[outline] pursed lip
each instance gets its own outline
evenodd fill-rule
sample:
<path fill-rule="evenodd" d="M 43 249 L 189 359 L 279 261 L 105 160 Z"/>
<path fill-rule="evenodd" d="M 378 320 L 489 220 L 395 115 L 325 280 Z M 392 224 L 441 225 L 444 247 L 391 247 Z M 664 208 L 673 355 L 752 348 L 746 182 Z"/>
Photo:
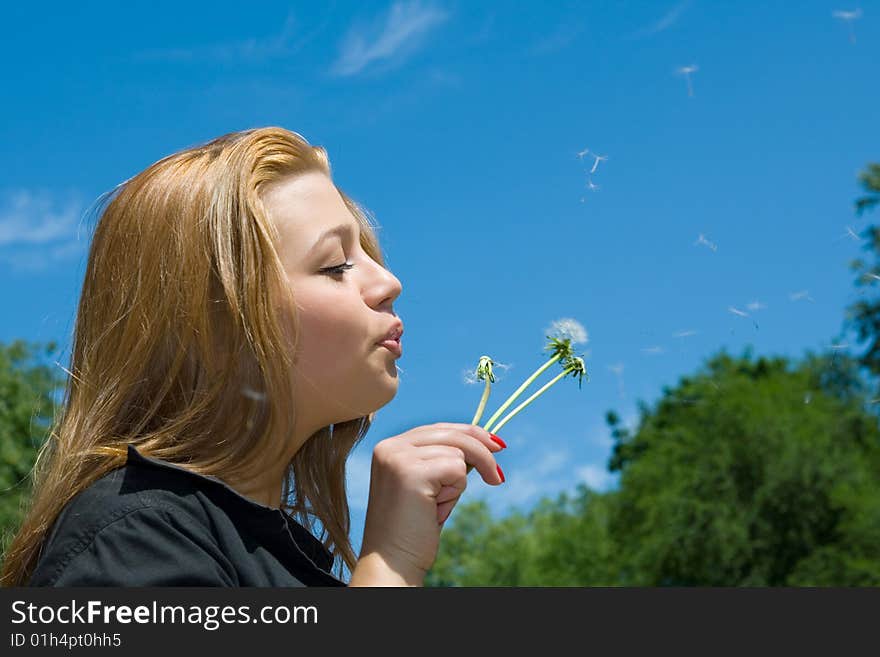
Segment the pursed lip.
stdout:
<path fill-rule="evenodd" d="M 381 344 L 386 341 L 395 341 L 399 343 L 404 330 L 403 323 L 399 321 L 397 321 L 376 344 Z"/>
<path fill-rule="evenodd" d="M 381 346 L 386 348 L 395 354 L 396 357 L 402 357 L 402 346 L 400 342 L 396 340 L 385 340 L 376 346 Z"/>

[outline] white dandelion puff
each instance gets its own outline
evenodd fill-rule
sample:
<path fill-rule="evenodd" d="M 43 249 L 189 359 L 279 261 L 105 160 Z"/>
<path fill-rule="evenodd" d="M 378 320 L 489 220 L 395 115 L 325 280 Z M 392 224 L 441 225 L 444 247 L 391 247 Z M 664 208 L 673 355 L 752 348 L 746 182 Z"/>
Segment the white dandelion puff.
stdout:
<path fill-rule="evenodd" d="M 570 318 L 563 318 L 552 322 L 548 335 L 562 339 L 570 339 L 572 345 L 586 343 L 589 341 L 588 334 L 584 326 L 574 319 Z"/>

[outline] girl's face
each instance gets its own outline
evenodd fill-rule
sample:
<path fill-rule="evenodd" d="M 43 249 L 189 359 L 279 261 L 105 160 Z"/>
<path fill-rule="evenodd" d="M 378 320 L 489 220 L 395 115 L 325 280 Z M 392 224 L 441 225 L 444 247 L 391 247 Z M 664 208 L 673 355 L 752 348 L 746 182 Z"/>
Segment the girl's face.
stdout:
<path fill-rule="evenodd" d="M 319 172 L 311 172 L 273 184 L 263 196 L 264 204 L 281 235 L 280 253 L 288 284 L 292 289 L 300 321 L 300 332 L 293 375 L 298 437 L 306 438 L 323 427 L 367 415 L 387 404 L 396 395 L 398 384 L 395 353 L 377 344 L 399 320 L 392 309 L 392 304 L 402 291 L 401 282 L 368 255 L 360 246 L 359 225 L 328 176 Z M 345 263 L 352 264 L 333 273 L 322 271 Z M 340 231 L 321 238 L 325 231 L 342 227 Z"/>

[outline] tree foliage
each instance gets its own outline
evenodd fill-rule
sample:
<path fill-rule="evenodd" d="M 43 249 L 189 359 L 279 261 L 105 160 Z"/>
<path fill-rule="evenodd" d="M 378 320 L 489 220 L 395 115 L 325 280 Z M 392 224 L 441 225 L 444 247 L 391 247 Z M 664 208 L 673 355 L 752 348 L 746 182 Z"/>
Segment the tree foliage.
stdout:
<path fill-rule="evenodd" d="M 616 412 L 606 416 L 615 444 L 608 468 L 621 474 L 619 489 L 602 495 L 582 487 L 572 500 L 565 493 L 554 502 L 544 500 L 527 515 L 518 513 L 494 522 L 484 505 L 463 505 L 453 513 L 428 582 L 435 585 L 492 586 L 678 585 L 685 586 L 880 585 L 880 431 L 876 417 L 866 410 L 864 390 L 855 360 L 839 355 L 808 355 L 795 367 L 785 358 L 753 358 L 750 350 L 737 359 L 723 352 L 710 359 L 703 370 L 666 389 L 653 409 L 642 403 L 638 429 L 621 429 Z"/>
<path fill-rule="evenodd" d="M 29 475 L 35 462 L 37 451 L 47 437 L 56 407 L 56 397 L 65 379 L 56 373 L 57 369 L 42 363 L 42 356 L 51 354 L 57 348 L 54 342 L 41 346 L 19 340 L 6 345 L 0 344 L 0 533 L 2 537 L 1 555 L 21 521 L 23 505 L 31 492 Z"/>

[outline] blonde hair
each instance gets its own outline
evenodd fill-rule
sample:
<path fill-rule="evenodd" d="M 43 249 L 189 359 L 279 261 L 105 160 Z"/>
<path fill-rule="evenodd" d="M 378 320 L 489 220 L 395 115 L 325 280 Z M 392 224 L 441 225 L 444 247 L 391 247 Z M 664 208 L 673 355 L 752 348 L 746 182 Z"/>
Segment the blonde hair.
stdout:
<path fill-rule="evenodd" d="M 322 523 L 321 540 L 340 568 L 353 570 L 356 559 L 349 538 L 350 520 L 344 469 L 349 454 L 367 432 L 375 414 L 320 429 L 289 459 L 289 440 L 294 424 L 292 369 L 299 329 L 296 305 L 276 249 L 279 236 L 261 200 L 266 187 L 284 178 L 314 171 L 332 174 L 326 151 L 285 128 L 268 127 L 231 133 L 163 158 L 115 189 L 94 230 L 73 335 L 70 371 L 61 408 L 37 457 L 33 472 L 33 494 L 22 524 L 7 549 L 0 580 L 4 586 L 25 586 L 39 558 L 45 538 L 63 507 L 92 482 L 125 463 L 129 443 L 143 454 L 229 481 L 258 477 L 265 464 L 286 463 L 281 506 L 314 533 L 313 517 Z M 336 188 L 361 227 L 361 247 L 384 268 L 385 262 L 371 222 L 360 206 Z"/>

